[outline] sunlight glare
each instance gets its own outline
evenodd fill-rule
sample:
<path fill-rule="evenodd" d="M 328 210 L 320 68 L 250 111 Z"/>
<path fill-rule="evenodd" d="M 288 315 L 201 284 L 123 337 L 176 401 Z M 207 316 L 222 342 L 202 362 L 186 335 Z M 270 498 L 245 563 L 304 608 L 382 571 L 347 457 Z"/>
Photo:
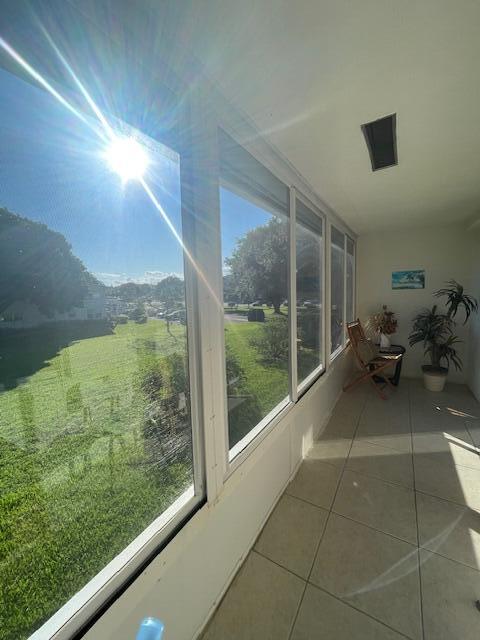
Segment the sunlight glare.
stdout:
<path fill-rule="evenodd" d="M 132 180 L 141 180 L 149 164 L 149 159 L 147 153 L 134 137 L 116 137 L 110 142 L 105 154 L 105 158 L 110 168 L 121 177 L 123 183 Z"/>

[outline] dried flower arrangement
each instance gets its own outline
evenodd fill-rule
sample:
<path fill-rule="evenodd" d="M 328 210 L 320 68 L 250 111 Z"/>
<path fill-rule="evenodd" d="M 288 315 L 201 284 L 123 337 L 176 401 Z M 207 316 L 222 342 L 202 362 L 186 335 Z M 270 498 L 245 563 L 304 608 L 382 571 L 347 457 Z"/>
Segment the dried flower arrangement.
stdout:
<path fill-rule="evenodd" d="M 375 328 L 377 332 L 386 335 L 390 335 L 395 333 L 397 329 L 397 320 L 394 312 L 388 310 L 387 305 L 383 305 L 382 312 L 374 315 L 373 318 L 373 323 Z"/>

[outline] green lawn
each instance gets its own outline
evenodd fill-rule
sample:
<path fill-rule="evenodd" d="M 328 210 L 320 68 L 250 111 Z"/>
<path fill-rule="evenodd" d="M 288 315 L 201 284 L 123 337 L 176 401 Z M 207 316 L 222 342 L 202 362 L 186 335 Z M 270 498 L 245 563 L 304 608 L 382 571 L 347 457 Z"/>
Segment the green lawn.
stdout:
<path fill-rule="evenodd" d="M 255 343 L 269 320 L 275 316 L 273 308 L 262 307 L 265 314 L 265 323 L 255 322 L 233 322 L 227 320 L 231 314 L 246 315 L 248 311 L 248 305 L 237 305 L 237 310 L 226 309 L 225 341 L 227 348 L 230 348 L 244 374 L 241 384 L 229 392 L 229 395 L 242 397 L 242 401 L 229 412 L 229 428 L 230 446 L 234 445 L 244 436 L 264 417 L 289 395 L 288 364 L 288 353 L 274 361 L 267 359 Z M 319 364 L 318 349 L 309 348 L 298 344 L 298 380 L 302 382 Z M 288 307 L 281 307 L 285 324 L 285 339 L 288 335 Z"/>
<path fill-rule="evenodd" d="M 0 640 L 22 640 L 37 628 L 130 542 L 192 482 L 190 452 L 159 468 L 157 452 L 142 430 L 147 413 L 147 399 L 141 385 L 145 362 L 157 361 L 162 368 L 166 355 L 185 353 L 185 327 L 172 323 L 170 336 L 163 321 L 150 320 L 145 324 L 130 323 L 117 326 L 111 334 L 75 339 L 70 332 L 49 328 L 0 337 L 0 452 Z M 255 344 L 265 325 L 261 323 L 226 322 L 226 342 L 241 374 L 236 392 L 243 400 L 230 414 L 230 441 L 237 442 L 288 394 L 288 365 L 286 360 L 266 362 Z M 273 311 L 266 310 L 267 322 Z"/>
<path fill-rule="evenodd" d="M 184 327 L 172 324 L 173 337 L 169 335 L 163 322 L 153 320 L 144 325 L 132 323 L 117 326 L 113 334 L 80 340 L 62 349 L 16 387 L 7 371 L 0 369 L 1 381 L 7 381 L 7 389 L 0 393 L 0 586 L 1 604 L 0 639 L 17 640 L 25 638 L 102 568 L 174 500 L 191 481 L 190 464 L 169 465 L 165 470 L 152 469 L 142 433 L 146 402 L 137 385 L 145 352 L 162 355 L 185 350 Z M 39 352 L 55 352 L 53 341 L 62 339 L 48 331 L 36 332 L 34 342 L 24 335 L 0 345 L 3 362 L 13 362 L 12 353 L 17 356 L 16 361 L 35 359 L 32 350 L 37 340 Z"/>
<path fill-rule="evenodd" d="M 226 323 L 225 336 L 226 346 L 230 348 L 243 372 L 243 381 L 237 389 L 235 394 L 243 397 L 243 402 L 230 412 L 229 423 L 230 446 L 236 443 L 245 435 L 266 415 L 280 402 L 288 395 L 288 360 L 275 363 L 265 362 L 260 352 L 252 343 L 262 330 L 262 323 L 250 322 L 230 323 Z"/>

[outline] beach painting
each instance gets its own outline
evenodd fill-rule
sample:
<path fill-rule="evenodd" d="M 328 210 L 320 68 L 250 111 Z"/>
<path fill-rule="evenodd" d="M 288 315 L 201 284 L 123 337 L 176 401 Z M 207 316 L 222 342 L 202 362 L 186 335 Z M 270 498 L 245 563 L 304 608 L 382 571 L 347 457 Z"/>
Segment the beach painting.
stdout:
<path fill-rule="evenodd" d="M 425 289 L 425 270 L 406 270 L 404 271 L 396 271 L 392 272 L 392 289 Z"/>

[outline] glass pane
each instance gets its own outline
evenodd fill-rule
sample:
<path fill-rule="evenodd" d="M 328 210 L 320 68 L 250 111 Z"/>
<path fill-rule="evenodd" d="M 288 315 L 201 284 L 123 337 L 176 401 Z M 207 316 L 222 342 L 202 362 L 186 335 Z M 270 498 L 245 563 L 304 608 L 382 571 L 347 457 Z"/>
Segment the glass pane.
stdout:
<path fill-rule="evenodd" d="M 289 353 L 288 292 L 288 220 L 286 216 L 274 213 L 227 189 L 221 188 L 221 201 L 222 251 L 224 263 L 224 303 L 229 439 L 230 450 L 236 445 L 241 451 L 243 438 L 288 396 L 289 389 L 288 366 Z"/>
<path fill-rule="evenodd" d="M 322 364 L 322 350 L 323 274 L 322 270 L 323 256 L 322 220 L 302 203 L 297 198 L 296 211 L 296 272 L 297 294 L 297 354 L 298 382 L 300 383 L 310 374 Z"/>
<path fill-rule="evenodd" d="M 344 274 L 344 235 L 333 226 L 331 229 L 331 353 L 335 352 L 343 343 L 343 330 L 344 294 L 345 289 Z"/>
<path fill-rule="evenodd" d="M 354 320 L 354 270 L 355 266 L 354 247 L 353 241 L 347 236 L 346 275 L 346 321 L 350 322 Z"/>
<path fill-rule="evenodd" d="M 3 615 L 1 637 L 25 639 L 179 498 L 193 494 L 192 441 L 182 249 L 164 220 L 164 215 L 181 235 L 180 170 L 178 153 L 113 120 L 117 138 L 110 142 L 98 122 L 72 113 L 47 93 L 0 69 L 1 100 L 0 105 L 0 261 L 0 575 Z"/>

